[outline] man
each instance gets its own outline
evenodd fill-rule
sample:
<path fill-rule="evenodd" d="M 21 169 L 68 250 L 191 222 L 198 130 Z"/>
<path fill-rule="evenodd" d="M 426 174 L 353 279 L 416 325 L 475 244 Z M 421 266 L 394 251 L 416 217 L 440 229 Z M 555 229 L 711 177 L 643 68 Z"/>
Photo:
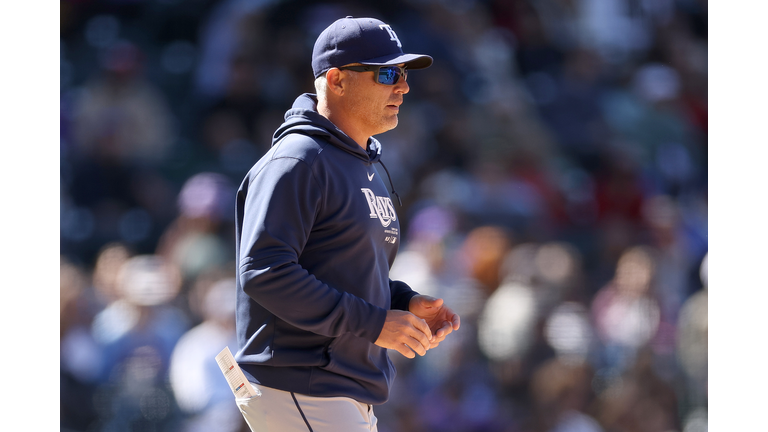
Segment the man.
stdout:
<path fill-rule="evenodd" d="M 386 403 L 395 372 L 386 350 L 392 349 L 409 358 L 422 356 L 460 326 L 460 318 L 439 299 L 419 295 L 403 282 L 388 279 L 401 236 L 398 215 L 379 172 L 373 167 L 381 155 L 381 144 L 372 137 L 397 126 L 399 108 L 408 89 L 407 70 L 427 68 L 433 62 L 430 56 L 403 53 L 399 39 L 390 26 L 376 19 L 347 17 L 334 22 L 320 34 L 313 49 L 312 62 L 317 94 L 300 95 L 274 135 L 271 150 L 250 170 L 239 189 L 236 203 L 237 277 L 237 335 L 239 347 L 235 358 L 260 395 L 237 403 L 252 431 L 377 431 L 372 405 Z"/>

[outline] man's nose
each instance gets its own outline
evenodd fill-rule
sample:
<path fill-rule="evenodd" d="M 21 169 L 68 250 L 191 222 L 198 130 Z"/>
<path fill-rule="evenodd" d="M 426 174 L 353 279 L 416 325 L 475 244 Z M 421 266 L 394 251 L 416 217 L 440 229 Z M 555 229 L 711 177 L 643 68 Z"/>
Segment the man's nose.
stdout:
<path fill-rule="evenodd" d="M 404 94 L 408 93 L 410 89 L 409 85 L 405 79 L 400 79 L 396 85 L 395 83 L 395 92 L 398 93 Z"/>

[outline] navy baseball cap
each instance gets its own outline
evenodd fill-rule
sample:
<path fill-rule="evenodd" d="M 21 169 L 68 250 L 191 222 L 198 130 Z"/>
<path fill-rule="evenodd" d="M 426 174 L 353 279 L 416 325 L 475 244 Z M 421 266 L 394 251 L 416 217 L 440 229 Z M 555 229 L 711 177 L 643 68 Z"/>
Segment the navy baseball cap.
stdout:
<path fill-rule="evenodd" d="M 389 25 L 377 19 L 371 18 L 355 18 L 348 16 L 334 22 L 319 35 L 315 43 L 312 56 L 312 66 L 315 78 L 334 67 L 339 67 L 353 63 L 376 66 L 395 65 L 404 63 L 408 69 L 421 69 L 429 67 L 433 62 L 432 56 L 418 54 L 407 54 L 403 52 L 401 43 L 396 34 Z"/>

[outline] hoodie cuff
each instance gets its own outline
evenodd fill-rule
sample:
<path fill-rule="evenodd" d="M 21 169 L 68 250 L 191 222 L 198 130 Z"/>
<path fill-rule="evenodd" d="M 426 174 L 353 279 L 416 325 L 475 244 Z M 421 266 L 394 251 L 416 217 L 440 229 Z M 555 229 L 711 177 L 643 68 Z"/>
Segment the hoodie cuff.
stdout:
<path fill-rule="evenodd" d="M 385 309 L 378 307 L 374 307 L 369 316 L 365 318 L 365 319 L 356 335 L 373 343 L 375 343 L 379 336 L 386 320 L 387 311 Z"/>
<path fill-rule="evenodd" d="M 391 304 L 390 309 L 397 310 L 409 311 L 409 306 L 411 298 L 420 294 L 417 292 L 412 290 L 405 282 L 399 281 L 394 281 L 390 280 Z"/>

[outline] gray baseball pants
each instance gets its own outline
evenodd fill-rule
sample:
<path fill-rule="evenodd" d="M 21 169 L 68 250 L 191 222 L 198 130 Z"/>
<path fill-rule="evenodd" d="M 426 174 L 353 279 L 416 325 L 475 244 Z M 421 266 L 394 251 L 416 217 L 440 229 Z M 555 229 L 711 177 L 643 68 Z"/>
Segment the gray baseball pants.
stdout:
<path fill-rule="evenodd" d="M 251 383 L 260 395 L 247 399 L 236 399 L 237 405 L 252 432 L 377 432 L 377 419 L 373 412 L 373 407 L 345 397 L 314 397 L 275 389 Z"/>

